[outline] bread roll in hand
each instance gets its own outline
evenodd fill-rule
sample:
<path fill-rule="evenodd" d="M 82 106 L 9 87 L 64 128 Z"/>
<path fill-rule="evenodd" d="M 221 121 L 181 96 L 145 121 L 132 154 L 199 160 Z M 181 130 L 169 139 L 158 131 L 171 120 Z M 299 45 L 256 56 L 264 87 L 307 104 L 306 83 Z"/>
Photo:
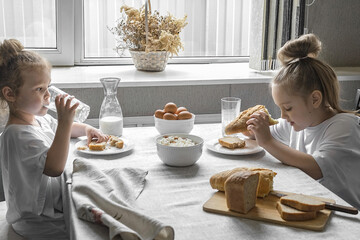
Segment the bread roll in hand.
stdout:
<path fill-rule="evenodd" d="M 239 133 L 247 131 L 247 126 L 249 126 L 245 123 L 250 119 L 250 116 L 256 112 L 263 111 L 269 116 L 269 124 L 272 125 L 279 123 L 276 120 L 272 119 L 268 111 L 265 107 L 264 105 L 257 105 L 253 107 L 248 109 L 241 112 L 237 118 L 236 118 L 226 126 L 225 131 L 226 134 L 229 135 L 237 133 Z"/>

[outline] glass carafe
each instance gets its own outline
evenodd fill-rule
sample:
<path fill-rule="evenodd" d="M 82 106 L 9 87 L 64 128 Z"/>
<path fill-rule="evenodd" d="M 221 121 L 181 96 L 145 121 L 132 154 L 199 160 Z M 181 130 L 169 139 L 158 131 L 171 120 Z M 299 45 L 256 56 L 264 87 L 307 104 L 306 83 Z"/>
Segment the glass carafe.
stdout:
<path fill-rule="evenodd" d="M 122 112 L 121 107 L 117 98 L 117 89 L 120 79 L 118 78 L 101 78 L 100 80 L 103 86 L 104 90 L 104 99 L 101 106 L 99 117 L 99 122 L 100 130 L 105 134 L 118 136 L 122 136 L 123 126 L 123 116 Z"/>

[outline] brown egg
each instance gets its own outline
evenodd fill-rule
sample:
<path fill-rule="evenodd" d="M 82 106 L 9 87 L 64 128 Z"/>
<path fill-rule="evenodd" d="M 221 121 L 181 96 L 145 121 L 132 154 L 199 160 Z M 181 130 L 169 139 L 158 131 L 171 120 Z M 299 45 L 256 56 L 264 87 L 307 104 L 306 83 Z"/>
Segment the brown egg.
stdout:
<path fill-rule="evenodd" d="M 158 118 L 163 119 L 163 117 L 165 113 L 165 111 L 161 109 L 159 109 L 155 111 L 155 117 Z"/>
<path fill-rule="evenodd" d="M 190 112 L 186 111 L 183 111 L 179 113 L 178 118 L 180 120 L 190 119 L 192 118 L 192 114 Z"/>
<path fill-rule="evenodd" d="M 164 108 L 165 112 L 168 113 L 174 113 L 172 114 L 176 113 L 177 109 L 177 107 L 175 103 L 170 102 L 166 104 Z"/>
<path fill-rule="evenodd" d="M 178 114 L 183 111 L 187 111 L 188 110 L 184 107 L 178 107 L 176 113 L 177 114 Z"/>
<path fill-rule="evenodd" d="M 176 120 L 177 118 L 175 114 L 169 113 L 165 113 L 163 117 L 163 119 L 168 120 Z"/>

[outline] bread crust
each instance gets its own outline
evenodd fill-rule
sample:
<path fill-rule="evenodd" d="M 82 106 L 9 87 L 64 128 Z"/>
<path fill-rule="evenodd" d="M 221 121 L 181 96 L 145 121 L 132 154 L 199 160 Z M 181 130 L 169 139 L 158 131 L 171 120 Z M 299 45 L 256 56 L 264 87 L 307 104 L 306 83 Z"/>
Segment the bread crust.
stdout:
<path fill-rule="evenodd" d="M 247 131 L 247 126 L 246 122 L 250 119 L 250 116 L 256 112 L 263 111 L 268 115 L 269 115 L 269 124 L 272 125 L 279 123 L 276 120 L 272 119 L 268 111 L 265 107 L 264 105 L 257 105 L 241 112 L 237 118 L 236 118 L 225 127 L 225 133 L 229 135 L 233 134 Z"/>
<path fill-rule="evenodd" d="M 292 194 L 280 198 L 280 202 L 283 204 L 299 210 L 308 212 L 315 211 L 319 211 L 324 209 L 325 207 L 325 203 L 316 199 L 312 198 L 312 197 L 300 194 Z"/>
<path fill-rule="evenodd" d="M 317 212 L 315 211 L 308 212 L 302 211 L 296 209 L 285 205 L 279 202 L 277 202 L 277 206 L 276 207 L 282 219 L 286 220 L 287 221 L 303 221 L 308 220 L 315 219 L 317 215 Z"/>

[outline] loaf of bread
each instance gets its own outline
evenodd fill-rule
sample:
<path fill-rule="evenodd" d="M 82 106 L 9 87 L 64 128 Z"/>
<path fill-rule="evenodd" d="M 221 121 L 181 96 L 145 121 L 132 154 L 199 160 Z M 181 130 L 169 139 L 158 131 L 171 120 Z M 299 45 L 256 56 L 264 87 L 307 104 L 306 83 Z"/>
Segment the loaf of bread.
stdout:
<path fill-rule="evenodd" d="M 245 147 L 246 144 L 245 141 L 237 137 L 225 137 L 218 139 L 219 144 L 222 146 L 230 149 L 241 148 Z"/>
<path fill-rule="evenodd" d="M 277 173 L 269 169 L 263 168 L 249 168 L 249 170 L 256 172 L 258 172 L 260 175 L 259 183 L 257 191 L 257 196 L 263 198 L 267 196 L 272 189 L 273 191 L 273 179 L 277 174 Z"/>
<path fill-rule="evenodd" d="M 93 151 L 101 151 L 105 150 L 106 146 L 106 142 L 102 142 L 98 143 L 96 141 L 92 141 L 89 145 L 89 149 Z"/>
<path fill-rule="evenodd" d="M 264 105 L 257 105 L 241 112 L 238 117 L 228 124 L 225 129 L 225 133 L 230 135 L 233 134 L 247 131 L 247 126 L 246 122 L 250 119 L 250 116 L 254 113 L 259 111 L 263 111 L 269 115 L 269 124 L 272 125 L 279 123 L 276 120 L 272 119 L 268 111 L 265 107 Z"/>
<path fill-rule="evenodd" d="M 277 202 L 277 206 L 276 207 L 282 219 L 286 220 L 287 221 L 303 221 L 308 220 L 315 219 L 317 215 L 317 213 L 316 211 L 312 211 L 308 212 L 302 211 L 296 209 L 285 205 L 279 202 Z"/>
<path fill-rule="evenodd" d="M 312 198 L 312 197 L 300 194 L 292 194 L 290 195 L 284 196 L 280 198 L 280 202 L 285 205 L 289 206 L 298 210 L 309 212 L 321 210 L 325 208 L 325 203 L 316 199 Z"/>
<path fill-rule="evenodd" d="M 277 173 L 272 171 L 272 170 L 264 168 L 253 168 L 239 167 L 241 168 L 236 168 L 229 170 L 224 171 L 214 174 L 210 179 L 210 184 L 213 189 L 216 189 L 220 191 L 224 191 L 224 184 L 228 177 L 229 177 L 236 172 L 243 171 L 249 171 L 258 172 L 260 175 L 259 182 L 257 190 L 257 197 L 264 197 L 268 195 L 271 190 L 273 190 L 273 179 L 276 175 Z"/>
<path fill-rule="evenodd" d="M 225 181 L 225 194 L 227 206 L 230 210 L 238 212 L 245 214 L 251 210 L 256 204 L 256 193 L 259 180 L 259 173 L 251 171 L 241 171 L 233 174 Z"/>
<path fill-rule="evenodd" d="M 249 168 L 243 167 L 239 167 L 241 168 L 235 168 L 230 170 L 226 170 L 215 174 L 210 178 L 210 184 L 213 189 L 216 189 L 220 191 L 225 191 L 224 184 L 225 186 L 225 182 L 229 176 L 230 177 L 233 174 L 240 171 L 245 171 Z"/>

